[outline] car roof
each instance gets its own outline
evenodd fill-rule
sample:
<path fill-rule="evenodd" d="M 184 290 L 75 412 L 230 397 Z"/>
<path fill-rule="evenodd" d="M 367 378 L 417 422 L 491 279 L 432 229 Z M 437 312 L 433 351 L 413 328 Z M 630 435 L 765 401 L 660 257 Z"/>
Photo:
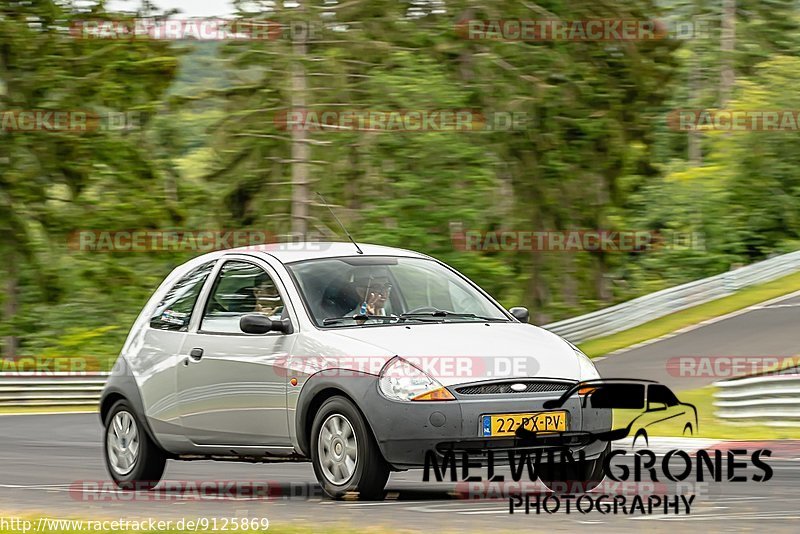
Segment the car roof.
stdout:
<path fill-rule="evenodd" d="M 334 258 L 360 255 L 352 242 L 316 242 L 280 243 L 241 247 L 224 251 L 220 254 L 242 253 L 253 254 L 264 254 L 272 256 L 283 264 L 315 259 Z M 364 256 L 391 256 L 417 258 L 429 258 L 429 256 L 404 249 L 359 243 L 358 245 L 362 251 Z"/>

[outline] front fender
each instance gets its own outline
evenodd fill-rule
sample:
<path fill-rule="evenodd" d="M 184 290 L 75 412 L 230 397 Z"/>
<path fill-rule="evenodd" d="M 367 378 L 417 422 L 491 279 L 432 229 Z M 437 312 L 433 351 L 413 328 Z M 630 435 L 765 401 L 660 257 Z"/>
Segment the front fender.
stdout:
<path fill-rule="evenodd" d="M 374 437 L 375 433 L 371 420 L 361 407 L 368 399 L 370 395 L 376 393 L 378 377 L 374 375 L 350 370 L 340 373 L 330 372 L 335 370 L 327 369 L 313 375 L 306 380 L 298 398 L 295 422 L 295 427 L 298 445 L 303 455 L 310 457 L 310 431 L 316 411 L 326 399 L 338 394 L 349 398 L 354 403 L 361 413 Z"/>

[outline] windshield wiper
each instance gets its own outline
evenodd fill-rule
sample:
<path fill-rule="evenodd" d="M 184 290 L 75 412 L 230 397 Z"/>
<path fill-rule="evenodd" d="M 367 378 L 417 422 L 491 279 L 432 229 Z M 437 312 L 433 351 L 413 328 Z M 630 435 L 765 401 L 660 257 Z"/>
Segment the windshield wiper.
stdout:
<path fill-rule="evenodd" d="M 423 312 L 405 313 L 400 315 L 400 321 L 422 317 L 429 317 L 446 319 L 447 318 L 464 318 L 475 319 L 483 321 L 505 321 L 502 319 L 480 316 L 472 313 L 457 313 L 444 310 L 435 310 L 437 311 Z"/>
<path fill-rule="evenodd" d="M 396 316 L 368 315 L 366 314 L 358 314 L 353 316 L 345 316 L 341 317 L 327 318 L 323 320 L 323 326 L 326 326 L 334 324 L 343 322 L 349 320 L 364 320 L 364 321 L 373 319 L 378 320 L 396 320 L 399 318 Z"/>

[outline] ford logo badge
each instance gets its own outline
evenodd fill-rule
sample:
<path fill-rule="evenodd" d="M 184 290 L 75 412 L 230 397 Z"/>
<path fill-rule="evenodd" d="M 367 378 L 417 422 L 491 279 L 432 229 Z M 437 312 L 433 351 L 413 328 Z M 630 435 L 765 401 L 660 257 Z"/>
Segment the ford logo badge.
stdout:
<path fill-rule="evenodd" d="M 511 389 L 516 392 L 524 392 L 527 388 L 528 387 L 524 384 L 520 383 L 516 383 L 516 384 L 511 385 Z"/>

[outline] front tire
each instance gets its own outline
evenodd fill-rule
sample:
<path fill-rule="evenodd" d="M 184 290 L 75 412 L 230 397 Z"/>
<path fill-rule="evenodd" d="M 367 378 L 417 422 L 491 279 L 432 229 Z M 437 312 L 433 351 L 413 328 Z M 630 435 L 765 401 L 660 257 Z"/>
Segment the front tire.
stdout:
<path fill-rule="evenodd" d="M 166 455 L 151 439 L 137 418 L 133 409 L 126 400 L 121 400 L 113 405 L 105 420 L 104 456 L 107 469 L 117 486 L 124 490 L 148 490 L 154 488 L 160 481 L 165 469 Z"/>
<path fill-rule="evenodd" d="M 385 495 L 384 489 L 389 476 L 389 467 L 383 458 L 372 434 L 359 410 L 348 400 L 342 397 L 336 396 L 324 402 L 314 418 L 311 435 L 311 458 L 316 477 L 327 495 L 337 500 L 349 493 L 357 493 L 361 500 L 382 500 Z"/>

